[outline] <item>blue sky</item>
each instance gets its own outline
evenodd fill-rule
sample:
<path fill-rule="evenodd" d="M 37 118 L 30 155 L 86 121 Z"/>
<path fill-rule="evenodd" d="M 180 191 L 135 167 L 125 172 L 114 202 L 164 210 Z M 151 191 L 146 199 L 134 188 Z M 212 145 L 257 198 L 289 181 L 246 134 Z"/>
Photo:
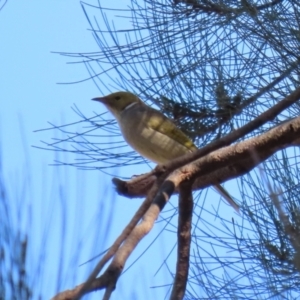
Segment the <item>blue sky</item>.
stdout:
<path fill-rule="evenodd" d="M 96 171 L 79 171 L 72 167 L 57 167 L 49 166 L 59 154 L 34 148 L 31 145 L 42 146 L 40 140 L 49 141 L 57 134 L 52 131 L 33 132 L 37 130 L 49 127 L 48 122 L 56 124 L 64 124 L 78 120 L 78 116 L 71 109 L 74 103 L 86 114 L 92 116 L 94 111 L 102 112 L 104 108 L 89 99 L 99 95 L 99 91 L 92 81 L 85 81 L 79 84 L 56 84 L 63 81 L 67 83 L 84 79 L 89 76 L 83 64 L 67 64 L 71 59 L 52 53 L 57 51 L 70 52 L 86 52 L 99 50 L 91 34 L 87 29 L 88 25 L 79 1 L 35 1 L 9 1 L 0 14 L 1 53 L 0 58 L 0 99 L 1 103 L 0 122 L 1 147 L 4 172 L 10 198 L 16 202 L 11 203 L 13 219 L 16 225 L 29 232 L 29 267 L 32 284 L 39 283 L 43 298 L 47 299 L 55 294 L 57 287 L 57 281 L 52 279 L 60 278 L 59 289 L 69 288 L 85 279 L 92 263 L 79 268 L 77 263 L 82 263 L 102 251 L 111 244 L 138 207 L 140 200 L 132 200 L 116 197 L 111 182 L 111 178 Z M 152 294 L 150 287 L 159 284 L 159 275 L 155 277 L 154 273 L 162 263 L 162 259 L 145 270 L 144 263 L 136 263 L 123 277 L 128 277 L 132 284 L 131 289 L 118 283 L 118 289 L 128 295 L 142 292 L 137 287 L 147 286 Z M 108 223 L 111 235 L 107 238 L 104 236 L 107 228 L 101 228 L 106 221 L 97 219 L 99 211 L 109 214 L 111 207 L 109 201 L 116 201 L 114 219 Z M 139 248 L 142 252 L 156 235 L 156 232 Z M 56 198 L 60 185 L 66 200 Z M 38 275 L 39 262 L 43 259 L 43 276 Z M 62 248 L 64 262 L 59 261 Z M 162 252 L 162 257 L 168 253 L 168 247 Z M 117 291 L 112 299 L 118 299 Z M 154 254 L 148 252 L 151 258 Z M 170 279 L 163 283 L 170 283 Z M 95 294 L 91 298 L 98 298 Z M 76 257 L 78 251 L 80 258 Z"/>
<path fill-rule="evenodd" d="M 96 171 L 83 171 L 70 167 L 57 167 L 49 166 L 56 159 L 65 160 L 67 155 L 33 148 L 32 145 L 41 146 L 41 140 L 49 141 L 59 133 L 52 131 L 33 132 L 48 127 L 48 121 L 58 125 L 77 121 L 78 117 L 71 108 L 75 103 L 87 116 L 93 116 L 93 112 L 103 112 L 104 108 L 89 99 L 101 95 L 96 85 L 90 80 L 75 84 L 56 84 L 61 82 L 69 83 L 90 77 L 83 64 L 67 64 L 75 60 L 51 52 L 92 52 L 98 50 L 79 2 L 73 0 L 55 1 L 16 1 L 10 0 L 0 13 L 0 35 L 1 39 L 0 72 L 0 99 L 1 105 L 0 118 L 0 131 L 3 166 L 10 197 L 14 201 L 11 205 L 14 224 L 29 232 L 29 275 L 33 285 L 39 282 L 41 294 L 46 299 L 54 295 L 57 289 L 62 290 L 82 282 L 86 277 L 92 265 L 78 267 L 78 263 L 82 263 L 108 247 L 121 231 L 141 202 L 137 200 L 130 200 L 116 196 L 111 183 L 111 178 Z M 163 270 L 155 274 L 175 244 L 175 234 L 164 233 L 137 263 L 122 276 L 112 299 L 119 299 L 117 295 L 128 296 L 122 299 L 129 299 L 133 292 L 140 296 L 144 295 L 146 286 L 147 299 L 153 299 L 158 295 L 166 295 L 169 286 L 156 289 L 149 288 L 158 285 L 168 285 L 172 283 L 171 277 Z M 154 231 L 139 245 L 135 255 L 127 264 L 128 267 L 140 253 L 146 249 L 165 224 L 162 222 L 157 224 Z M 150 169 L 146 166 L 131 168 L 127 175 L 142 173 Z M 109 213 L 111 209 L 111 200 L 115 203 L 113 216 Z M 43 266 L 43 277 L 38 276 L 41 262 Z M 103 1 L 103 5 L 111 7 L 111 1 Z M 228 217 L 233 216 L 234 212 L 230 208 Z M 100 215 L 108 217 L 104 220 L 99 220 Z M 95 293 L 90 299 L 99 299 Z M 123 173 L 119 169 L 112 172 Z M 111 231 L 106 235 L 107 228 Z M 101 24 L 100 16 L 97 21 Z M 177 201 L 173 199 L 173 206 Z"/>

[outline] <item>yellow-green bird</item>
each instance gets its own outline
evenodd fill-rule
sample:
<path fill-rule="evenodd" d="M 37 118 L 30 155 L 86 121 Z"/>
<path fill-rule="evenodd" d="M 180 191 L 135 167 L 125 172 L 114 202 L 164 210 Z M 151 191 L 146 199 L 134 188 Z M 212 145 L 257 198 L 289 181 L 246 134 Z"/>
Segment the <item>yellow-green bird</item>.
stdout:
<path fill-rule="evenodd" d="M 142 156 L 158 164 L 162 164 L 190 152 L 197 150 L 197 148 L 193 143 L 173 122 L 160 112 L 148 106 L 135 95 L 129 92 L 121 91 L 103 97 L 93 98 L 92 100 L 98 101 L 104 104 L 117 120 L 123 136 L 127 143 Z M 235 210 L 239 211 L 239 206 L 232 198 L 226 190 L 220 185 L 215 185 L 216 190 L 222 195 Z"/>

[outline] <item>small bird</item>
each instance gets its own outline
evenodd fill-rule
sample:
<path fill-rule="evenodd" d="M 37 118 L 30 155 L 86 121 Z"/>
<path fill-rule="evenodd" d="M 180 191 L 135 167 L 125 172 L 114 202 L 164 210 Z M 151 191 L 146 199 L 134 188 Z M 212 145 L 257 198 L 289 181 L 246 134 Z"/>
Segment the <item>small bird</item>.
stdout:
<path fill-rule="evenodd" d="M 102 97 L 93 98 L 92 100 L 103 103 L 116 119 L 118 123 L 123 136 L 127 143 L 142 156 L 158 164 L 162 164 L 179 157 L 189 152 L 197 150 L 197 148 L 191 140 L 168 118 L 159 111 L 148 106 L 135 95 L 129 92 L 121 91 Z M 234 201 L 230 195 L 220 184 L 214 186 L 217 191 L 222 195 L 235 210 L 239 212 L 239 205 Z"/>

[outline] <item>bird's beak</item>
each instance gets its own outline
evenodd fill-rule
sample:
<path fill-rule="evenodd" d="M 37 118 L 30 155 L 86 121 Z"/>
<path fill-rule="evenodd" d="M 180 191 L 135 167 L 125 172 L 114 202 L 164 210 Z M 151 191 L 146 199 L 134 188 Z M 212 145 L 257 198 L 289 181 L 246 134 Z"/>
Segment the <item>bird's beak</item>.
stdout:
<path fill-rule="evenodd" d="M 92 98 L 91 100 L 100 102 L 104 104 L 108 103 L 107 102 L 107 99 L 104 97 L 95 97 L 97 98 Z"/>

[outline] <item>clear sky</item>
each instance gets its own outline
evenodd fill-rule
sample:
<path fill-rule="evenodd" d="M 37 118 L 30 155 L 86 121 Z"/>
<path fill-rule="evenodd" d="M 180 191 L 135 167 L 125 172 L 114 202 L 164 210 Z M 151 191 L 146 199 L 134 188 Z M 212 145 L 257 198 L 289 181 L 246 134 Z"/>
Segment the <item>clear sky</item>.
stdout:
<path fill-rule="evenodd" d="M 110 177 L 96 171 L 81 171 L 71 167 L 55 167 L 49 165 L 56 159 L 65 160 L 67 155 L 33 148 L 32 145 L 42 146 L 40 140 L 49 141 L 59 134 L 54 131 L 33 131 L 49 127 L 48 122 L 60 125 L 76 121 L 80 118 L 70 109 L 74 104 L 89 117 L 95 112 L 103 112 L 103 107 L 89 99 L 100 95 L 97 86 L 90 80 L 75 84 L 56 84 L 61 82 L 68 83 L 88 78 L 89 75 L 83 64 L 66 64 L 75 60 L 51 52 L 87 52 L 98 51 L 98 47 L 94 40 L 79 1 L 69 0 L 37 1 L 21 1 L 10 0 L 0 13 L 0 104 L 0 137 L 3 166 L 11 204 L 11 211 L 16 228 L 20 227 L 29 232 L 29 254 L 28 262 L 29 276 L 35 291 L 40 291 L 43 299 L 51 298 L 58 290 L 70 288 L 84 280 L 93 263 L 81 267 L 77 266 L 107 248 L 121 231 L 141 202 L 137 200 L 130 200 L 115 196 Z M 155 274 L 168 254 L 174 248 L 175 234 L 164 233 L 168 238 L 161 236 L 139 261 L 122 276 L 112 299 L 130 299 L 134 293 L 138 299 L 154 299 L 158 294 L 162 300 L 168 290 L 168 286 L 155 289 L 149 287 L 168 285 L 172 283 L 172 279 L 164 269 Z M 147 248 L 165 224 L 159 223 L 154 231 L 138 247 L 136 257 Z M 127 176 L 145 172 L 150 169 L 145 166 L 132 169 Z M 110 213 L 112 200 L 115 204 L 113 217 Z M 102 1 L 103 5 L 111 7 L 111 1 Z M 90 299 L 99 299 L 96 293 Z M 229 218 L 234 214 L 230 209 Z M 132 264 L 133 257 L 126 266 Z M 100 17 L 97 22 L 103 22 Z"/>

